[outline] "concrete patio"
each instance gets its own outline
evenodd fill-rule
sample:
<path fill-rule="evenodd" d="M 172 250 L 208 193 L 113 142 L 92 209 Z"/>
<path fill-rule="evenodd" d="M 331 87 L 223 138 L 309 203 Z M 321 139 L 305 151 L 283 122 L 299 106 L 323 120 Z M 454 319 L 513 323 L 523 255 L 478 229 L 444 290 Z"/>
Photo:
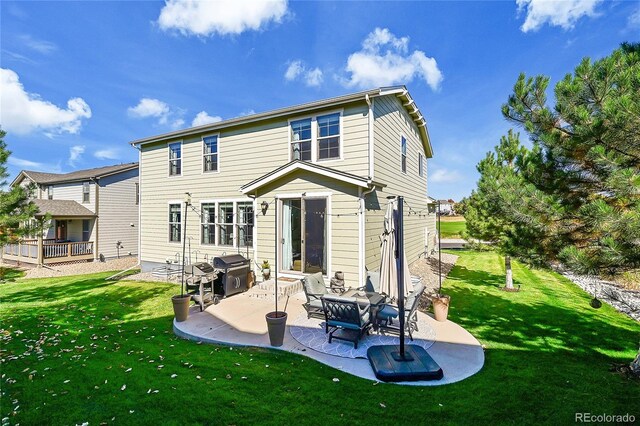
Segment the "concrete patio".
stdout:
<path fill-rule="evenodd" d="M 236 346 L 247 346 L 271 348 L 266 325 L 265 314 L 274 310 L 273 298 L 255 297 L 252 293 L 252 289 L 245 293 L 236 295 L 222 300 L 216 305 L 211 305 L 202 313 L 197 305 L 191 307 L 188 320 L 184 322 L 174 322 L 174 333 L 180 337 L 196 341 Z M 470 333 L 451 321 L 439 322 L 428 315 L 418 311 L 420 330 L 414 333 L 415 343 L 406 338 L 407 344 L 416 344 L 423 346 L 444 371 L 444 378 L 438 381 L 403 382 L 399 384 L 429 386 L 441 385 L 457 382 L 473 375 L 482 368 L 484 361 L 484 353 L 481 345 Z M 305 356 L 342 371 L 370 380 L 376 379 L 367 359 L 346 357 L 317 350 L 302 344 L 291 335 L 293 329 L 299 336 L 301 327 L 319 328 L 322 320 L 306 320 L 306 313 L 301 304 L 306 300 L 303 291 L 289 296 L 281 297 L 279 304 L 279 311 L 285 307 L 288 314 L 287 328 L 283 346 L 276 348 Z M 392 339 L 393 343 L 400 342 L 398 337 L 383 336 L 384 339 Z M 371 339 L 379 339 L 374 333 Z"/>

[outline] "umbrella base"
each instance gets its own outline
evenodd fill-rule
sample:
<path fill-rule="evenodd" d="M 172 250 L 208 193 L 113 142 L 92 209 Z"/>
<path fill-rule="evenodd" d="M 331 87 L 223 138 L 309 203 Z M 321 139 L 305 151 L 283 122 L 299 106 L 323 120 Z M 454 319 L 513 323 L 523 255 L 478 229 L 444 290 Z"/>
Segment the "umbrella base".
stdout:
<path fill-rule="evenodd" d="M 413 345 L 405 345 L 405 357 L 401 356 L 399 346 L 393 345 L 383 345 L 381 346 L 373 346 L 368 349 L 367 354 L 370 363 L 376 377 L 383 382 L 389 382 L 439 380 L 443 378 L 443 372 L 441 368 L 426 351 L 424 348 Z"/>

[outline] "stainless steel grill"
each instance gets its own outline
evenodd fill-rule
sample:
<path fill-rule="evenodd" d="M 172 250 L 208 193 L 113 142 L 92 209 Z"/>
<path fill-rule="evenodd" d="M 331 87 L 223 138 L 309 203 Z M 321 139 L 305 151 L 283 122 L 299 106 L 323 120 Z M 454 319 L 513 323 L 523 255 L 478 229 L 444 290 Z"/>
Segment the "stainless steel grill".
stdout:
<path fill-rule="evenodd" d="M 213 266 L 219 273 L 215 283 L 215 293 L 225 297 L 242 292 L 247 291 L 248 287 L 247 278 L 250 267 L 250 261 L 241 255 L 235 254 L 225 256 L 215 257 L 213 261 Z"/>
<path fill-rule="evenodd" d="M 215 281 L 217 277 L 217 273 L 213 266 L 205 262 L 200 262 L 185 266 L 186 283 L 187 291 L 192 294 L 192 299 L 200 305 L 201 311 L 204 309 L 204 305 L 213 302 L 217 302 L 217 297 L 215 293 Z"/>

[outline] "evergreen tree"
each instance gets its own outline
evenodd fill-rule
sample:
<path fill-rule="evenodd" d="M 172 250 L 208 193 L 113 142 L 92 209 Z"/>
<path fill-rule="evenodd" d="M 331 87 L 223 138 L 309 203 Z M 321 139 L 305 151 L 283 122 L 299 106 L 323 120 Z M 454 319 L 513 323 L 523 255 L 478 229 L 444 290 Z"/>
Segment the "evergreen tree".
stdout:
<path fill-rule="evenodd" d="M 548 107 L 546 93 L 549 82 L 547 77 L 528 78 L 523 74 L 519 77 L 512 94 L 503 108 L 504 117 L 526 129 L 533 143 L 533 149 L 521 158 L 520 183 L 511 195 L 502 193 L 515 202 L 513 195 L 522 201 L 511 204 L 503 217 L 513 224 L 528 227 L 538 235 L 534 251 L 523 257 L 536 263 L 542 255 L 547 261 L 558 259 L 574 270 L 581 273 L 614 275 L 629 270 L 640 268 L 640 44 L 624 44 L 609 56 L 595 62 L 585 58 L 575 70 L 555 86 L 555 107 Z"/>
<path fill-rule="evenodd" d="M 8 173 L 6 165 L 8 158 L 11 153 L 7 149 L 4 139 L 6 132 L 0 129 L 0 247 L 4 247 L 7 243 L 18 240 L 20 237 L 33 230 L 25 226 L 34 216 L 37 211 L 37 207 L 29 200 L 28 193 L 28 189 L 18 186 L 11 188 L 7 188 L 7 181 Z"/>

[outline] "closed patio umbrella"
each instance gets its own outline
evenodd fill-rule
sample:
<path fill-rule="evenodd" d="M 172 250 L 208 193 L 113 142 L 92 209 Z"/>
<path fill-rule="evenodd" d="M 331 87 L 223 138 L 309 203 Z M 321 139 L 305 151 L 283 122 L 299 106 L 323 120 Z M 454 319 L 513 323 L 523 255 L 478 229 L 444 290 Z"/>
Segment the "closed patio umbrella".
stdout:
<path fill-rule="evenodd" d="M 396 253 L 397 249 L 396 244 L 396 234 L 397 212 L 396 208 L 397 200 L 394 199 L 389 201 L 384 219 L 384 229 L 381 235 L 381 254 L 380 277 L 380 291 L 386 294 L 395 301 L 398 297 L 398 275 Z M 404 292 L 406 297 L 413 289 L 408 264 L 405 257 L 402 262 L 404 271 L 403 277 L 404 285 Z"/>

